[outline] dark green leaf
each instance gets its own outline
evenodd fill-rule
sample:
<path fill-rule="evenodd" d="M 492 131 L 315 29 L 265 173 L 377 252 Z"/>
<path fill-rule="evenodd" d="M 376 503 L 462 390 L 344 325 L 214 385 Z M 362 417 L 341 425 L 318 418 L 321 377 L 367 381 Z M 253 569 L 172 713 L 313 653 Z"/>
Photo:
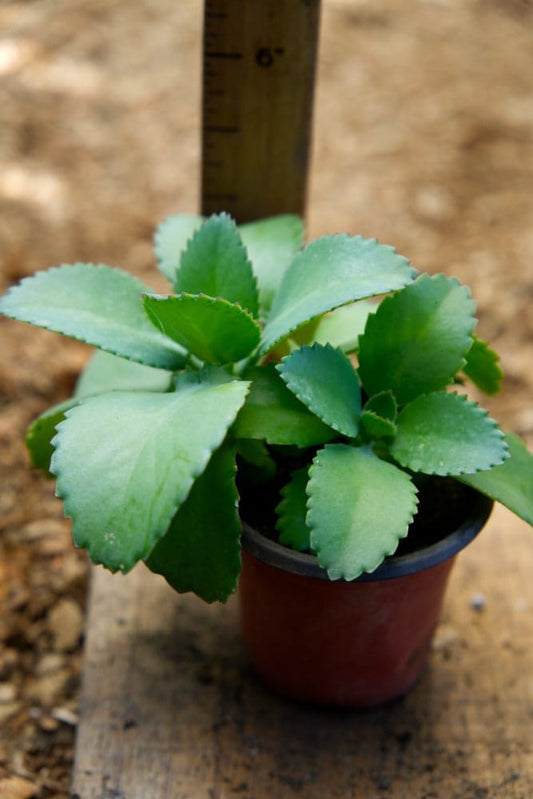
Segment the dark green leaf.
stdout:
<path fill-rule="evenodd" d="M 369 438 L 373 439 L 390 438 L 394 436 L 396 432 L 396 426 L 394 422 L 380 416 L 375 412 L 367 410 L 363 410 L 360 420 L 361 427 Z"/>
<path fill-rule="evenodd" d="M 174 393 L 114 392 L 89 398 L 69 411 L 53 442 L 55 449 L 50 470 L 57 476 L 57 494 L 64 499 L 65 514 L 73 519 L 73 534 L 76 544 L 87 549 L 92 559 L 112 570 L 128 571 L 138 560 L 147 556 L 166 530 L 177 509 L 186 498 L 195 479 L 203 472 L 213 451 L 220 446 L 246 396 L 248 383 L 237 381 L 216 386 L 190 385 Z"/>
<path fill-rule="evenodd" d="M 258 294 L 256 280 L 246 251 L 234 222 L 227 214 L 212 215 L 193 236 L 183 253 L 174 286 L 175 293 L 204 294 L 210 297 L 224 299 L 233 304 L 237 303 L 255 317 L 258 312 Z"/>
<path fill-rule="evenodd" d="M 53 268 L 24 279 L 0 300 L 0 311 L 10 317 L 49 329 L 88 343 L 128 359 L 152 366 L 171 370 L 181 368 L 185 362 L 183 349 L 156 330 L 143 312 L 141 294 L 147 290 L 142 282 L 121 270 L 99 265 L 77 263 Z"/>
<path fill-rule="evenodd" d="M 474 341 L 466 356 L 466 363 L 463 368 L 463 371 L 481 391 L 489 395 L 496 395 L 500 390 L 503 377 L 503 373 L 499 365 L 499 356 L 491 349 L 487 343 L 474 337 Z"/>
<path fill-rule="evenodd" d="M 375 414 L 382 418 L 393 422 L 396 418 L 398 410 L 397 404 L 394 395 L 389 391 L 384 391 L 370 397 L 365 404 L 364 410 Z"/>
<path fill-rule="evenodd" d="M 179 267 L 181 254 L 192 236 L 202 225 L 203 219 L 200 215 L 181 214 L 168 217 L 158 227 L 155 234 L 155 252 L 158 262 L 158 268 L 171 284 L 174 284 L 178 267 Z"/>
<path fill-rule="evenodd" d="M 358 377 L 348 357 L 339 349 L 335 349 L 329 345 L 315 344 L 311 347 L 305 347 L 295 350 L 280 363 L 277 368 L 287 386 L 304 405 L 329 426 L 348 437 L 356 437 L 359 430 L 358 422 L 361 410 L 361 393 Z"/>
<path fill-rule="evenodd" d="M 533 526 L 533 454 L 527 450 L 520 438 L 513 434 L 507 434 L 505 439 L 509 449 L 510 456 L 500 465 L 494 467 L 488 471 L 483 471 L 470 475 L 462 475 L 459 479 L 463 482 L 473 487 L 494 500 L 499 502 Z"/>
<path fill-rule="evenodd" d="M 246 466 L 245 470 L 247 479 L 256 484 L 264 484 L 276 474 L 277 468 L 275 460 L 272 457 L 264 441 L 257 439 L 236 439 L 237 454 L 242 460 L 246 462 Z"/>
<path fill-rule="evenodd" d="M 404 257 L 398 255 L 392 247 L 380 245 L 375 240 L 339 235 L 316 240 L 299 253 L 285 273 L 272 305 L 271 312 L 264 330 L 263 352 L 269 351 L 281 340 L 305 323 L 333 309 L 357 300 L 399 289 L 409 283 L 416 274 Z"/>
<path fill-rule="evenodd" d="M 65 418 L 66 412 L 79 403 L 77 399 L 72 398 L 50 408 L 37 418 L 28 428 L 26 435 L 26 444 L 30 454 L 32 466 L 41 470 L 51 479 L 53 475 L 50 471 L 50 464 L 54 449 L 51 442 L 56 434 L 56 428 Z"/>
<path fill-rule="evenodd" d="M 162 575 L 175 590 L 182 593 L 191 591 L 207 602 L 224 601 L 235 591 L 240 571 L 240 544 L 241 526 L 237 510 L 237 493 L 234 482 L 235 472 L 235 456 L 231 447 L 224 445 L 214 452 L 204 472 L 197 478 L 184 502 L 177 511 L 167 532 L 157 544 L 145 562 L 152 571 Z"/>
<path fill-rule="evenodd" d="M 307 490 L 309 496 L 307 522 L 311 530 L 311 545 L 321 565 L 326 568 L 331 579 L 353 580 L 362 573 L 374 571 L 386 557 L 396 550 L 399 540 L 407 535 L 408 528 L 417 507 L 416 489 L 407 474 L 395 466 L 380 459 L 370 450 L 352 447 L 342 444 L 330 444 L 318 452 L 310 471 L 310 479 Z"/>
<path fill-rule="evenodd" d="M 180 344 L 203 361 L 221 364 L 236 362 L 246 357 L 257 347 L 260 337 L 260 328 L 249 313 L 236 304 L 232 304 L 222 299 L 216 299 L 202 295 L 181 294 L 176 296 L 164 297 L 149 295 L 144 297 L 145 309 L 148 315 L 166 336 Z"/>
<path fill-rule="evenodd" d="M 364 387 L 369 395 L 390 389 L 401 406 L 421 394 L 439 390 L 451 383 L 456 373 L 463 366 L 465 357 L 472 343 L 471 334 L 476 324 L 474 316 L 475 306 L 468 289 L 455 280 L 442 275 L 431 276 L 423 275 L 413 284 L 392 296 L 384 299 L 375 314 L 369 316 L 364 334 L 359 338 L 359 374 Z"/>
<path fill-rule="evenodd" d="M 253 382 L 246 402 L 239 414 L 233 430 L 236 437 L 241 438 L 263 439 L 270 444 L 293 445 L 304 447 L 325 442 L 334 437 L 336 433 L 308 410 L 292 393 L 286 386 L 273 365 L 251 371 L 247 376 Z"/>
<path fill-rule="evenodd" d="M 393 394 L 389 391 L 384 391 L 374 395 L 368 399 L 364 406 L 360 421 L 361 425 L 367 436 L 374 439 L 389 438 L 395 435 L 396 429 L 395 421 L 397 414 L 397 405 Z"/>
<path fill-rule="evenodd" d="M 307 499 L 306 488 L 309 477 L 308 468 L 302 468 L 292 473 L 290 481 L 283 488 L 281 492 L 283 498 L 276 509 L 278 516 L 276 527 L 280 534 L 279 539 L 280 543 L 299 551 L 308 551 L 310 547 L 310 530 L 305 522 L 307 511 Z"/>
<path fill-rule="evenodd" d="M 481 408 L 461 395 L 453 393 L 439 392 L 419 397 L 404 407 L 397 419 L 397 435 L 391 446 L 391 455 L 404 467 L 427 474 L 456 475 L 473 473 L 502 463 L 506 456 L 506 447 L 503 434 L 493 419 Z"/>

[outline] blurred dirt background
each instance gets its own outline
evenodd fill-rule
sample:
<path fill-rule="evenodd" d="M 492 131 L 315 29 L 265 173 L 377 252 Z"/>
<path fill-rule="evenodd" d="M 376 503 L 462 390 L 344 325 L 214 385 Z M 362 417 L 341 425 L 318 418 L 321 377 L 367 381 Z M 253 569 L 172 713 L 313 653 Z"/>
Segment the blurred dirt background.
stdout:
<path fill-rule="evenodd" d="M 533 331 L 533 201 L 533 2 L 526 0 L 324 0 L 315 120 L 314 155 L 308 215 L 309 233 L 356 231 L 394 245 L 419 268 L 456 275 L 471 286 L 479 304 L 480 332 L 500 352 L 507 377 L 503 395 L 490 401 L 491 412 L 506 426 L 533 441 L 531 342 Z M 167 214 L 198 208 L 202 4 L 197 0 L 29 0 L 0 2 L 0 290 L 42 267 L 81 260 L 124 266 L 156 286 L 150 240 L 155 223 Z M 71 548 L 68 524 L 48 482 L 29 470 L 23 440 L 25 427 L 35 415 L 68 395 L 89 352 L 81 345 L 1 319 L 0 328 L 0 796 L 6 799 L 68 796 L 77 710 L 87 572 L 86 558 Z"/>

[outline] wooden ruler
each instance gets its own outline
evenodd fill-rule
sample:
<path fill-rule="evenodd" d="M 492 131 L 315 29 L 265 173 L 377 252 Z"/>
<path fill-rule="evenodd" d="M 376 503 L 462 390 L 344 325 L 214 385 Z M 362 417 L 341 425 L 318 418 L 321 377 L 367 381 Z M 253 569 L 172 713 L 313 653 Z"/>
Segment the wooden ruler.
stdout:
<path fill-rule="evenodd" d="M 207 215 L 224 209 L 240 222 L 291 212 L 304 215 L 310 147 L 313 98 L 320 4 L 320 0 L 205 0 L 203 90 L 202 169 L 202 213 Z"/>

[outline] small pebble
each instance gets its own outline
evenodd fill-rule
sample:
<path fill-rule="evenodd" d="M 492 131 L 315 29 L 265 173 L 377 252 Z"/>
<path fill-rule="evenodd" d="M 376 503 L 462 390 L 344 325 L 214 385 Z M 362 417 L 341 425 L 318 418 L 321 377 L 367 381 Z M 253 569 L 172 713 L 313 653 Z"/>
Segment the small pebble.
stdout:
<path fill-rule="evenodd" d="M 11 683 L 0 683 L 0 704 L 7 704 L 12 702 L 16 699 L 17 691 L 15 685 Z"/>
<path fill-rule="evenodd" d="M 432 649 L 435 651 L 445 650 L 452 645 L 458 640 L 458 635 L 456 631 L 451 628 L 443 628 L 438 630 L 432 643 Z"/>
<path fill-rule="evenodd" d="M 475 592 L 470 598 L 470 607 L 474 610 L 478 612 L 483 611 L 486 607 L 486 598 L 484 594 L 479 592 Z"/>
<path fill-rule="evenodd" d="M 52 716 L 56 721 L 66 725 L 74 727 L 77 726 L 79 719 L 78 715 L 68 708 L 64 707 L 57 707 L 52 712 Z"/>
<path fill-rule="evenodd" d="M 53 647 L 56 652 L 65 652 L 73 649 L 78 643 L 83 631 L 83 626 L 84 620 L 83 613 L 78 603 L 72 599 L 68 598 L 63 598 L 58 601 L 51 610 L 48 615 L 47 626 L 53 637 Z"/>

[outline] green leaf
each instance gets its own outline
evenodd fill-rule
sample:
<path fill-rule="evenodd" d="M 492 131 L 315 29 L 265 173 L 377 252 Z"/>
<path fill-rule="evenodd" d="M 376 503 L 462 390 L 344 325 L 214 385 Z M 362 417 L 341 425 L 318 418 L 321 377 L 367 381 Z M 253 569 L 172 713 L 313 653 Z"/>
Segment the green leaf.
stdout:
<path fill-rule="evenodd" d="M 64 420 L 66 412 L 78 404 L 82 398 L 114 390 L 142 390 L 165 391 L 170 387 L 172 376 L 168 371 L 154 368 L 120 358 L 98 349 L 93 355 L 79 378 L 73 397 L 49 409 L 42 414 L 29 426 L 26 437 L 26 442 L 33 466 L 42 470 L 49 477 L 53 477 L 50 471 L 50 463 L 54 448 L 51 443 L 56 433 L 56 429 L 60 422 Z"/>
<path fill-rule="evenodd" d="M 487 343 L 474 337 L 474 341 L 466 356 L 466 363 L 463 368 L 463 371 L 481 391 L 488 395 L 496 395 L 500 390 L 503 377 L 503 373 L 499 365 L 499 356 L 491 349 Z"/>
<path fill-rule="evenodd" d="M 308 468 L 302 468 L 292 473 L 290 481 L 281 489 L 282 499 L 276 509 L 278 516 L 276 527 L 280 534 L 279 542 L 298 551 L 310 551 L 310 530 L 305 521 L 307 512 L 307 499 L 306 488 L 309 477 Z"/>
<path fill-rule="evenodd" d="M 65 418 L 66 412 L 79 403 L 77 399 L 71 398 L 48 409 L 31 423 L 26 434 L 26 445 L 29 451 L 32 466 L 43 471 L 48 478 L 54 478 L 50 470 L 50 464 L 54 449 L 51 442 L 56 434 L 56 428 Z"/>
<path fill-rule="evenodd" d="M 288 214 L 248 223 L 239 226 L 239 231 L 251 261 L 254 273 L 258 279 L 261 310 L 265 313 L 270 309 L 273 298 L 279 286 L 284 273 L 303 244 L 304 228 L 302 219 L 295 215 Z"/>
<path fill-rule="evenodd" d="M 494 467 L 488 471 L 482 471 L 472 475 L 460 475 L 460 481 L 469 485 L 496 501 L 501 503 L 528 523 L 533 525 L 533 454 L 529 452 L 520 438 L 513 434 L 508 433 L 505 438 L 510 455 L 502 464 Z"/>
<path fill-rule="evenodd" d="M 174 286 L 174 291 L 179 294 L 185 293 L 195 295 L 204 294 L 210 297 L 224 299 L 233 304 L 237 303 L 256 318 L 258 311 L 258 294 L 256 280 L 249 260 L 235 223 L 227 214 L 212 215 L 193 236 L 183 253 Z"/>
<path fill-rule="evenodd" d="M 398 408 L 394 395 L 389 391 L 384 391 L 370 397 L 365 404 L 364 410 L 373 413 L 386 420 L 393 421 L 396 419 Z"/>
<path fill-rule="evenodd" d="M 249 384 L 236 381 L 215 386 L 190 385 L 175 393 L 116 392 L 90 397 L 69 411 L 53 442 L 55 449 L 50 470 L 57 476 L 57 494 L 64 500 L 65 514 L 73 519 L 73 534 L 76 544 L 87 549 L 92 559 L 112 570 L 128 571 L 141 558 L 146 557 L 165 532 L 178 507 L 184 502 L 196 478 L 203 472 L 213 451 L 219 447 L 245 398 Z"/>
<path fill-rule="evenodd" d="M 313 242 L 298 254 L 285 273 L 272 305 L 271 312 L 264 330 L 263 352 L 269 351 L 281 340 L 305 323 L 333 309 L 357 300 L 399 289 L 409 283 L 416 274 L 404 257 L 398 255 L 392 247 L 381 245 L 372 239 L 365 239 L 360 236 L 337 235 L 332 237 L 324 237 Z"/>
<path fill-rule="evenodd" d="M 186 247 L 189 240 L 192 236 L 202 225 L 203 217 L 189 214 L 181 214 L 168 217 L 157 228 L 154 239 L 155 251 L 158 262 L 158 268 L 172 285 L 176 277 L 176 273 L 180 263 L 181 254 Z"/>
<path fill-rule="evenodd" d="M 391 390 L 401 406 L 420 394 L 439 390 L 451 383 L 455 374 L 463 366 L 465 357 L 472 343 L 471 334 L 476 324 L 474 316 L 475 306 L 468 289 L 455 280 L 442 275 L 430 276 L 422 275 L 417 281 L 394 295 L 383 300 L 375 314 L 369 316 L 364 334 L 359 338 L 359 374 L 365 390 L 371 395 L 386 390 Z"/>
<path fill-rule="evenodd" d="M 176 341 L 203 361 L 220 364 L 236 362 L 246 357 L 257 347 L 260 339 L 260 328 L 251 315 L 239 306 L 222 299 L 216 299 L 202 295 L 181 294 L 176 296 L 162 297 L 154 295 L 145 295 L 144 300 L 145 310 L 154 323 L 171 339 Z"/>
<path fill-rule="evenodd" d="M 494 420 L 489 417 L 487 412 L 461 395 L 453 393 L 438 392 L 419 397 L 404 407 L 397 419 L 397 434 L 390 451 L 393 457 L 404 467 L 427 474 L 454 475 L 473 473 L 502 463 L 506 456 L 506 447 L 503 434 Z"/>
<path fill-rule="evenodd" d="M 310 471 L 310 479 L 307 490 L 309 496 L 307 522 L 311 530 L 311 546 L 316 553 L 320 564 L 327 569 L 330 578 L 352 580 L 364 572 L 373 572 L 385 558 L 396 550 L 399 540 L 406 536 L 417 506 L 416 489 L 408 475 L 395 466 L 380 459 L 370 450 L 352 447 L 342 444 L 331 444 L 318 452 Z"/>
<path fill-rule="evenodd" d="M 85 342 L 128 359 L 152 366 L 171 370 L 181 368 L 185 362 L 182 348 L 159 333 L 149 321 L 143 311 L 141 296 L 147 289 L 142 282 L 121 270 L 99 265 L 77 263 L 53 268 L 24 279 L 0 299 L 0 311 L 7 316 L 52 330 Z"/>
<path fill-rule="evenodd" d="M 361 415 L 360 422 L 362 428 L 369 437 L 374 439 L 387 438 L 393 437 L 396 432 L 396 426 L 395 421 L 397 413 L 397 405 L 394 397 L 391 392 L 387 391 L 372 396 L 366 402 Z"/>
<path fill-rule="evenodd" d="M 286 386 L 273 365 L 249 371 L 246 376 L 252 383 L 249 395 L 237 418 L 233 431 L 236 437 L 241 438 L 264 439 L 268 444 L 292 445 L 304 447 L 329 441 L 336 435 L 334 430 L 327 426 L 301 403 Z"/>
<path fill-rule="evenodd" d="M 154 572 L 162 575 L 176 591 L 183 593 L 191 591 L 207 602 L 224 601 L 235 591 L 241 566 L 240 553 L 241 526 L 237 508 L 238 497 L 234 482 L 235 474 L 235 456 L 232 447 L 224 445 L 212 454 L 205 470 L 195 482 L 186 499 L 175 515 L 167 532 L 154 548 L 146 561 L 147 566 Z"/>
<path fill-rule="evenodd" d="M 77 383 L 74 396 L 80 398 L 115 390 L 167 391 L 170 387 L 172 380 L 172 374 L 166 370 L 158 369 L 123 359 L 103 351 L 96 351 L 83 370 Z"/>
<path fill-rule="evenodd" d="M 359 430 L 358 422 L 361 410 L 361 392 L 358 377 L 348 357 L 339 349 L 335 349 L 329 345 L 315 344 L 311 347 L 305 347 L 295 350 L 278 365 L 277 369 L 287 386 L 304 405 L 329 426 L 348 437 L 357 437 Z"/>
<path fill-rule="evenodd" d="M 293 338 L 301 344 L 319 343 L 324 345 L 330 343 L 333 347 L 338 347 L 347 353 L 357 352 L 359 336 L 363 334 L 368 316 L 376 311 L 379 306 L 374 302 L 363 300 L 361 301 L 340 307 L 304 326 L 295 332 Z"/>

